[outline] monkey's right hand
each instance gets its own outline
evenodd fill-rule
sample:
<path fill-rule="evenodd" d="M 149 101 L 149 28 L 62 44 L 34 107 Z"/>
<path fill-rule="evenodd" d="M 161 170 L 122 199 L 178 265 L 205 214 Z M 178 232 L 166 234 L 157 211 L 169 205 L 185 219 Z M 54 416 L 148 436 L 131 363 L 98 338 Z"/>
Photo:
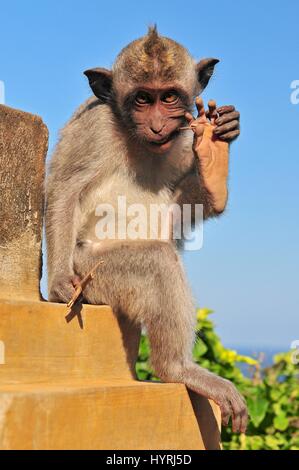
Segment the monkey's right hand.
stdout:
<path fill-rule="evenodd" d="M 76 286 L 80 283 L 80 278 L 74 274 L 64 273 L 58 273 L 54 275 L 49 294 L 49 301 L 54 302 L 64 303 L 68 303 L 71 299 L 75 291 Z"/>
<path fill-rule="evenodd" d="M 224 379 L 206 370 L 202 370 L 202 377 L 201 386 L 196 390 L 199 394 L 203 395 L 212 400 L 220 407 L 223 426 L 227 426 L 231 417 L 232 419 L 232 428 L 233 432 L 240 432 L 245 433 L 246 431 L 248 420 L 248 413 L 245 400 L 235 387 L 233 383 L 226 379 Z"/>

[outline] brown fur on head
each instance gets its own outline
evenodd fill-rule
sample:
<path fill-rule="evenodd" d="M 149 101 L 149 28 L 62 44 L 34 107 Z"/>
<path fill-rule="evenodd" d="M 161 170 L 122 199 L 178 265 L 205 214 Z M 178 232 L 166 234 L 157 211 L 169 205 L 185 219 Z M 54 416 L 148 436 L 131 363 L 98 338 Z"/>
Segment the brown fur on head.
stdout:
<path fill-rule="evenodd" d="M 194 62 L 185 48 L 171 39 L 165 37 L 159 36 L 156 27 L 150 27 L 147 35 L 134 41 L 121 51 L 115 62 L 113 69 L 114 76 L 117 82 L 125 78 L 133 83 L 143 83 L 157 81 L 165 82 L 170 81 L 179 80 L 186 76 L 186 71 L 191 72 L 195 80 L 195 73 Z M 124 76 L 123 71 L 127 71 Z"/>
<path fill-rule="evenodd" d="M 204 89 L 213 73 L 214 67 L 218 61 L 217 59 L 203 59 L 197 64 L 186 49 L 178 43 L 171 39 L 159 35 L 156 26 L 149 28 L 147 35 L 132 42 L 121 51 L 116 60 L 111 71 L 101 68 L 91 69 L 84 72 L 87 76 L 91 87 L 95 95 L 102 101 L 107 102 L 109 97 L 113 94 L 118 102 L 122 103 L 126 96 L 138 85 L 151 82 L 160 82 L 164 83 L 169 82 L 176 83 L 184 88 L 192 100 L 196 94 L 200 93 Z"/>

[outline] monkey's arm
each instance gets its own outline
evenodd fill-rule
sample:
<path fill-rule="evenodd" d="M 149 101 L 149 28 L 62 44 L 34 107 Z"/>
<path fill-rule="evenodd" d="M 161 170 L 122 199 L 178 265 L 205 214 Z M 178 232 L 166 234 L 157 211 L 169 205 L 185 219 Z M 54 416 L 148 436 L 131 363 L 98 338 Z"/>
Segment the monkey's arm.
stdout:
<path fill-rule="evenodd" d="M 65 191 L 55 190 L 55 185 L 49 184 L 47 191 L 46 218 L 47 251 L 48 259 L 48 274 L 49 300 L 54 301 L 62 301 L 66 302 L 72 297 L 76 281 L 76 277 L 73 268 L 73 252 L 75 247 L 78 228 L 81 221 L 81 218 L 78 194 L 81 192 L 77 185 L 72 187 L 72 180 L 63 186 Z"/>
<path fill-rule="evenodd" d="M 196 161 L 196 163 L 192 169 L 179 183 L 176 187 L 174 193 L 174 202 L 178 204 L 182 207 L 185 204 L 190 205 L 191 209 L 191 218 L 194 223 L 195 219 L 195 204 L 203 204 L 203 216 L 204 220 L 212 217 L 216 217 L 222 214 L 225 208 L 226 201 L 222 208 L 218 209 L 212 192 L 206 187 L 204 179 Z"/>
<path fill-rule="evenodd" d="M 193 213 L 195 204 L 203 204 L 203 214 L 205 219 L 209 217 L 220 215 L 224 210 L 226 206 L 228 193 L 227 186 L 229 159 L 229 144 L 214 132 L 219 128 L 215 125 L 216 106 L 216 102 L 209 102 L 209 113 L 205 112 L 202 98 L 197 98 L 196 103 L 198 111 L 198 118 L 194 119 L 191 114 L 186 113 L 186 118 L 190 126 L 194 133 L 193 150 L 195 161 L 195 167 L 192 173 L 186 176 L 180 183 L 176 189 L 175 196 L 176 201 L 180 204 L 191 204 Z M 210 117 L 209 121 L 207 117 L 207 113 Z"/>

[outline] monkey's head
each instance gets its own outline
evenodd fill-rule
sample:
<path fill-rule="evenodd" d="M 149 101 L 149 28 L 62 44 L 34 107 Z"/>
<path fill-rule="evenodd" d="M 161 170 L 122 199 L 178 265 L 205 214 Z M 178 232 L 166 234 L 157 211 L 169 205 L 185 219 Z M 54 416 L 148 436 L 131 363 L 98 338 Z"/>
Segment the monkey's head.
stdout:
<path fill-rule="evenodd" d="M 184 112 L 192 110 L 195 96 L 205 88 L 213 74 L 214 66 L 218 63 L 218 59 L 208 58 L 196 63 L 186 49 L 175 41 L 159 35 L 155 27 L 150 27 L 147 35 L 132 42 L 120 52 L 111 70 L 100 68 L 91 69 L 84 72 L 95 95 L 101 102 L 109 104 L 117 116 L 121 118 L 123 126 L 127 127 L 131 136 L 139 141 L 145 147 L 154 153 L 162 154 L 169 151 L 179 134 L 179 129 L 185 122 Z"/>

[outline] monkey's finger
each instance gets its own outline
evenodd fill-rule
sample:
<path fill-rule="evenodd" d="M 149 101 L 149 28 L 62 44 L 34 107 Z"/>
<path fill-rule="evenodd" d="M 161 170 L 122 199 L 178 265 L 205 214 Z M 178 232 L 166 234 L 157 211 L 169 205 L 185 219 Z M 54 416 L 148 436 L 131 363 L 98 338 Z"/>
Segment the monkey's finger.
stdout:
<path fill-rule="evenodd" d="M 235 111 L 235 107 L 232 105 L 225 105 L 227 106 L 222 106 L 217 108 L 217 113 L 220 115 L 231 112 Z"/>
<path fill-rule="evenodd" d="M 238 111 L 234 111 L 229 113 L 224 113 L 223 115 L 218 117 L 215 122 L 216 125 L 220 125 L 219 126 L 231 121 L 240 119 L 240 114 Z"/>
<path fill-rule="evenodd" d="M 197 144 L 200 144 L 202 136 L 203 136 L 205 124 L 201 122 L 201 118 L 194 119 L 194 118 L 189 112 L 185 113 L 185 117 L 190 127 L 193 131 L 195 135 L 197 138 Z"/>
<path fill-rule="evenodd" d="M 238 393 L 236 389 L 235 392 L 232 397 L 230 401 L 233 412 L 232 419 L 232 428 L 233 432 L 245 432 L 247 425 L 248 413 L 247 409 L 246 402 L 243 396 Z"/>
<path fill-rule="evenodd" d="M 232 431 L 235 433 L 239 432 L 241 428 L 241 415 L 238 413 L 232 415 Z"/>
<path fill-rule="evenodd" d="M 200 97 L 196 97 L 195 102 L 198 114 L 198 118 L 204 118 L 204 121 L 206 117 L 205 112 L 203 99 Z"/>
<path fill-rule="evenodd" d="M 216 108 L 216 101 L 214 100 L 209 100 L 208 105 L 208 110 L 209 108 L 208 115 L 208 116 L 212 124 L 214 124 L 217 117 L 218 116 Z"/>
<path fill-rule="evenodd" d="M 233 131 L 239 129 L 239 122 L 238 120 L 234 120 L 229 122 L 228 122 L 220 126 L 219 125 L 217 126 L 213 129 L 213 133 L 218 136 L 221 135 L 228 133 L 229 131 Z"/>
<path fill-rule="evenodd" d="M 246 408 L 242 414 L 241 413 L 241 417 L 240 432 L 242 433 L 246 433 L 247 428 L 248 424 L 248 413 Z"/>
<path fill-rule="evenodd" d="M 248 418 L 248 414 L 246 409 L 242 409 L 240 412 L 240 410 L 235 414 L 233 414 L 232 421 L 232 431 L 235 433 L 239 432 L 241 433 L 245 433 L 247 428 Z"/>
<path fill-rule="evenodd" d="M 232 412 L 231 407 L 229 402 L 226 402 L 220 405 L 221 415 L 222 422 L 223 426 L 228 426 L 229 420 L 232 414 Z"/>
<path fill-rule="evenodd" d="M 221 140 L 229 143 L 236 139 L 240 134 L 240 130 L 239 129 L 237 130 L 231 131 L 227 133 L 217 136 L 217 138 Z"/>
<path fill-rule="evenodd" d="M 184 116 L 185 116 L 185 118 L 187 121 L 190 126 L 192 122 L 196 120 L 195 119 L 191 113 L 187 112 L 186 112 Z"/>
<path fill-rule="evenodd" d="M 248 410 L 245 398 L 242 395 L 240 396 L 241 400 L 241 414 L 240 412 L 241 417 L 240 430 L 241 433 L 245 433 L 247 429 L 249 417 L 248 412 Z"/>
<path fill-rule="evenodd" d="M 75 291 L 74 287 L 70 284 L 71 285 L 63 285 L 55 287 L 51 293 L 51 297 L 52 301 L 55 301 L 64 303 L 68 304 L 73 295 Z"/>
<path fill-rule="evenodd" d="M 79 286 L 81 282 L 81 280 L 79 276 L 76 275 L 71 278 L 72 283 L 75 288 Z"/>
<path fill-rule="evenodd" d="M 192 115 L 191 113 L 187 112 L 185 114 L 186 121 L 187 119 L 188 124 L 195 134 L 197 134 L 198 122 Z"/>

